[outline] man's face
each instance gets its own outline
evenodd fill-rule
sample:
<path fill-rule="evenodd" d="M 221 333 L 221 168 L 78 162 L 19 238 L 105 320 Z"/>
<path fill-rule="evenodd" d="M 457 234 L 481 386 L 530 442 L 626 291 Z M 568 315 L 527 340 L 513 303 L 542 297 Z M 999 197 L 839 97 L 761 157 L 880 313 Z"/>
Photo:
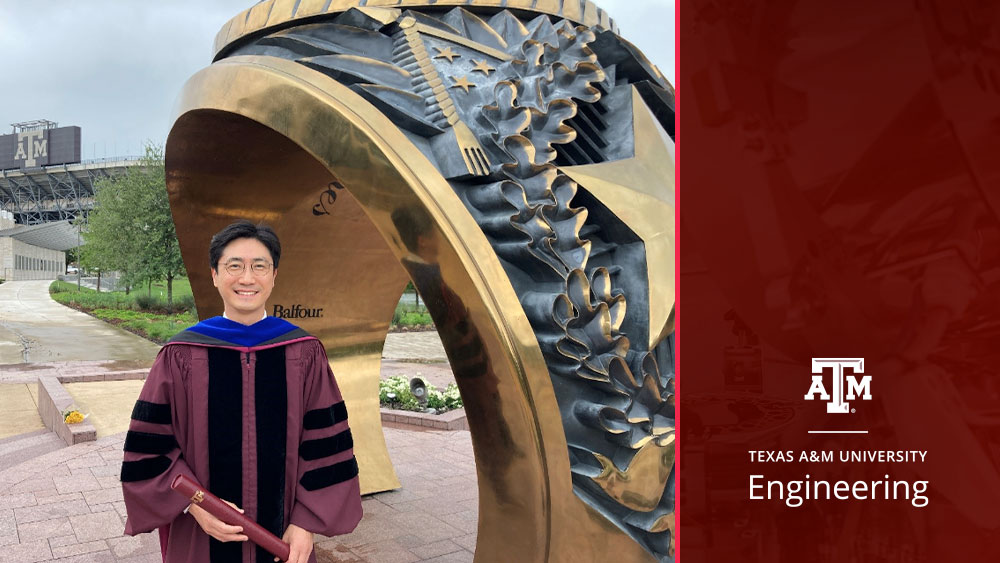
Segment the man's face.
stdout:
<path fill-rule="evenodd" d="M 212 270 L 213 284 L 217 287 L 225 305 L 226 316 L 232 320 L 246 324 L 255 323 L 263 317 L 266 303 L 272 291 L 277 271 L 273 266 L 269 250 L 259 241 L 252 238 L 240 238 L 234 240 L 224 247 L 217 269 Z"/>

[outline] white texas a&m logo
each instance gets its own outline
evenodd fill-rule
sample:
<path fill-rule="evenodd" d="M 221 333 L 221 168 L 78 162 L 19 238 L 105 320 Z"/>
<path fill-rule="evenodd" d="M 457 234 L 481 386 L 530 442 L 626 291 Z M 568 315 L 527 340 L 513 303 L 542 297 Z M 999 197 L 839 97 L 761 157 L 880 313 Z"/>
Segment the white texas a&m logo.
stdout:
<path fill-rule="evenodd" d="M 859 398 L 863 400 L 871 400 L 871 375 L 864 375 L 864 358 L 812 358 L 812 383 L 805 397 L 806 400 L 812 400 L 818 395 L 821 400 L 829 401 L 827 405 L 827 413 L 845 413 L 852 412 L 847 401 Z M 823 381 L 823 375 L 824 368 L 832 368 L 832 395 L 828 393 Z M 853 369 L 854 374 L 845 376 L 844 371 L 845 367 Z M 860 382 L 857 376 L 861 376 Z"/>
<path fill-rule="evenodd" d="M 14 160 L 25 160 L 24 167 L 34 167 L 37 163 L 36 158 L 41 157 L 47 157 L 47 140 L 43 130 L 31 130 L 18 133 L 17 148 L 14 156 Z"/>

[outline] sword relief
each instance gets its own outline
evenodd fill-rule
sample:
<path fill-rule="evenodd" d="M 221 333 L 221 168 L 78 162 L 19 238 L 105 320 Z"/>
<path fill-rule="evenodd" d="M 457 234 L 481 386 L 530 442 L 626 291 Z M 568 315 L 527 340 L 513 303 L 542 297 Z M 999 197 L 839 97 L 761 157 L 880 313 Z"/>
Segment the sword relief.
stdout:
<path fill-rule="evenodd" d="M 405 17 L 399 24 L 401 30 L 394 39 L 396 43 L 394 50 L 394 63 L 407 71 L 419 70 L 419 76 L 413 81 L 419 95 L 422 90 L 429 90 L 432 95 L 424 97 L 428 100 L 429 119 L 436 121 L 442 118 L 450 128 L 456 145 L 466 167 L 467 175 L 474 176 L 485 176 L 489 174 L 491 162 L 474 134 L 456 113 L 455 104 L 433 64 L 424 44 L 421 33 L 427 33 L 481 51 L 476 44 L 464 38 L 417 23 L 413 17 Z M 472 86 L 464 76 L 459 79 L 453 77 L 454 86 L 461 86 L 467 94 Z M 451 62 L 453 58 L 461 57 L 447 48 L 440 51 L 436 58 L 445 57 Z M 488 55 L 507 61 L 510 57 L 501 52 L 493 50 Z"/>

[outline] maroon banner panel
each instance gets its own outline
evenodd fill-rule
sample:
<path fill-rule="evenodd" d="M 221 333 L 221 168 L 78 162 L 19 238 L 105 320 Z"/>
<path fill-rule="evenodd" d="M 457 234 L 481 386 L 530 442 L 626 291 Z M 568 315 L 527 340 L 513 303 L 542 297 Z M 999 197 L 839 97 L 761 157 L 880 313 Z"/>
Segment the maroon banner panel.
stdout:
<path fill-rule="evenodd" d="M 682 562 L 839 562 L 994 561 L 1000 559 L 1000 127 L 1000 2 L 973 0 L 905 0 L 831 2 L 824 0 L 694 0 L 678 4 L 677 173 L 679 219 L 678 362 L 678 560 Z"/>

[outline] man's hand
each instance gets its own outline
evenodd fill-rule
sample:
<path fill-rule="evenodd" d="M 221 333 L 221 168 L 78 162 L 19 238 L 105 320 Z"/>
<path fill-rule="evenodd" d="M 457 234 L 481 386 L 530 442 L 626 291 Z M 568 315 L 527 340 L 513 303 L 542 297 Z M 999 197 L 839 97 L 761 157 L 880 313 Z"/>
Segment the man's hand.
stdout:
<path fill-rule="evenodd" d="M 191 504 L 189 512 L 196 520 L 205 533 L 214 538 L 222 542 L 239 541 L 247 541 L 248 537 L 242 534 L 243 528 L 239 526 L 228 525 L 196 504 Z M 229 501 L 224 501 L 228 504 L 243 514 L 244 511 Z"/>
<path fill-rule="evenodd" d="M 313 549 L 313 544 L 314 538 L 313 533 L 293 524 L 288 526 L 282 538 L 282 540 L 290 545 L 290 553 L 288 563 L 307 563 Z M 279 558 L 275 557 L 274 561 L 279 561 Z"/>

